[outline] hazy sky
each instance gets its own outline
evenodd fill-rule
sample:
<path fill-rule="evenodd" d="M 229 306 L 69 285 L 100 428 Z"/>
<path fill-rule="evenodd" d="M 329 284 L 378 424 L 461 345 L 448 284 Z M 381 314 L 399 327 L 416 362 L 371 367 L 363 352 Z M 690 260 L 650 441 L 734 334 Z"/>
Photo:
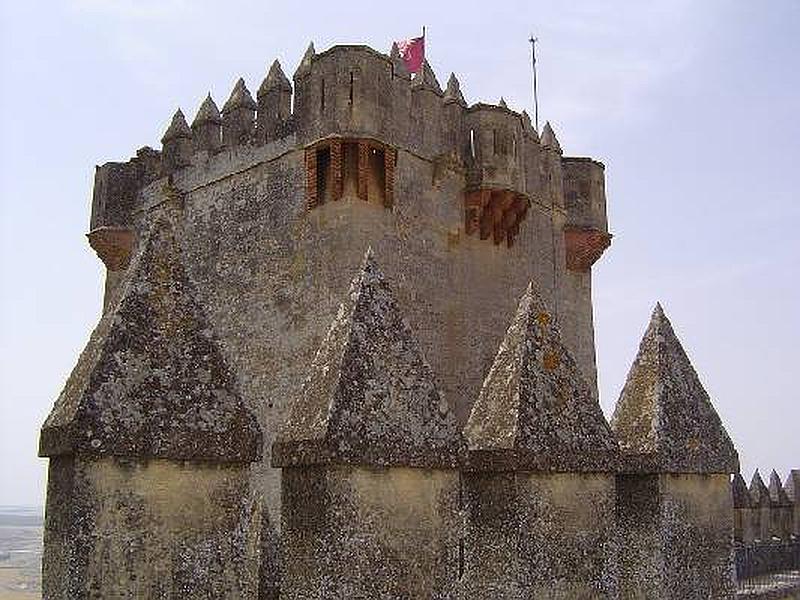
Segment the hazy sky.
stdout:
<path fill-rule="evenodd" d="M 413 35 L 428 25 L 428 57 L 442 83 L 455 70 L 468 101 L 496 101 L 502 94 L 512 109 L 531 108 L 528 33 L 539 36 L 541 116 L 552 121 L 566 154 L 594 156 L 606 163 L 612 246 L 595 269 L 595 310 L 602 406 L 610 416 L 655 301 L 661 300 L 739 450 L 744 471 L 800 468 L 799 334 L 800 214 L 800 1 L 473 2 L 269 2 L 177 0 L 87 0 L 28 2 L 0 0 L 0 376 L 0 504 L 42 504 L 47 461 L 35 458 L 39 430 L 100 313 L 104 270 L 86 242 L 94 164 L 126 159 L 144 144 L 156 147 L 174 109 L 181 105 L 190 121 L 209 89 L 221 106 L 240 75 L 254 93 L 273 58 L 279 58 L 290 77 L 310 39 L 320 51 L 335 43 L 365 43 L 387 52 L 392 40 Z"/>

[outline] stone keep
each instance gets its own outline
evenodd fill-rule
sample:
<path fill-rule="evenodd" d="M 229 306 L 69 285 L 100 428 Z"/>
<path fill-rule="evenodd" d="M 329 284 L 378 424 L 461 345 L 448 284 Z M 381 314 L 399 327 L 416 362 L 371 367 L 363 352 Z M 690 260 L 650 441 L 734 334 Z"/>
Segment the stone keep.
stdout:
<path fill-rule="evenodd" d="M 254 97 L 239 78 L 221 112 L 209 93 L 190 123 L 178 109 L 162 138 L 162 151 L 142 147 L 130 161 L 97 167 L 88 240 L 107 268 L 103 316 L 42 430 L 39 454 L 50 458 L 44 558 L 44 597 L 48 600 L 86 598 L 459 598 L 506 597 L 667 598 L 688 575 L 712 598 L 729 598 L 722 540 L 732 527 L 726 474 L 736 470 L 733 449 L 664 316 L 655 318 L 616 414 L 625 460 L 597 402 L 591 287 L 592 267 L 609 245 L 603 164 L 587 157 L 566 157 L 549 122 L 538 135 L 527 116 L 501 102 L 466 104 L 459 80 L 451 74 L 443 91 L 429 62 L 412 78 L 394 46 L 388 56 L 364 46 L 336 46 L 320 53 L 310 44 L 291 80 L 275 60 Z M 696 568 L 679 545 L 692 539 L 710 549 Z M 638 574 L 653 582 L 652 596 L 630 584 Z M 634 551 L 619 551 L 619 525 Z"/>
<path fill-rule="evenodd" d="M 620 552 L 620 590 L 623 598 L 638 598 L 651 600 L 725 598 L 733 597 L 731 555 L 733 516 L 729 474 L 738 472 L 738 456 L 710 400 L 661 307 L 657 304 L 613 415 L 612 424 L 624 458 L 616 489 Z"/>
<path fill-rule="evenodd" d="M 525 114 L 491 103 L 467 106 L 455 75 L 443 92 L 429 64 L 412 80 L 399 60 L 362 46 L 337 46 L 318 54 L 311 44 L 290 81 L 276 60 L 258 90 L 254 132 L 250 138 L 251 92 L 238 80 L 221 114 L 211 96 L 205 98 L 190 126 L 178 110 L 163 137 L 163 151 L 142 148 L 128 163 L 109 163 L 97 168 L 89 240 L 107 267 L 106 299 L 111 299 L 129 273 L 130 254 L 149 223 L 146 218 L 168 202 L 181 207 L 180 242 L 188 275 L 202 293 L 198 299 L 239 381 L 241 395 L 255 410 L 264 434 L 264 455 L 253 471 L 253 486 L 264 492 L 273 522 L 280 521 L 280 470 L 269 467 L 272 443 L 324 337 L 366 248 L 371 245 L 443 393 L 463 426 L 524 289 L 533 279 L 561 325 L 564 342 L 596 395 L 590 268 L 608 244 L 603 164 L 587 158 L 567 159 L 549 124 L 539 137 Z"/>

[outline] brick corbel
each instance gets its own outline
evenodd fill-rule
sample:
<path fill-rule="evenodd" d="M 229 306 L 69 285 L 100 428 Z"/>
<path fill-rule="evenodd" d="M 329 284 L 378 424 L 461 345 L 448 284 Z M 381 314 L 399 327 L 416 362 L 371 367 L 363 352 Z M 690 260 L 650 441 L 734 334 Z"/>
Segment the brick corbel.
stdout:
<path fill-rule="evenodd" d="M 126 269 L 129 265 L 136 233 L 128 227 L 108 226 L 102 226 L 86 234 L 90 245 L 109 271 L 120 271 Z"/>
<path fill-rule="evenodd" d="M 564 234 L 566 253 L 566 265 L 568 270 L 576 272 L 587 272 L 609 246 L 612 238 L 611 234 L 593 228 L 566 226 L 564 230 Z"/>
<path fill-rule="evenodd" d="M 370 150 L 369 142 L 365 140 L 358 140 L 358 156 L 357 179 L 357 194 L 359 198 L 365 201 L 368 201 L 368 196 L 369 148 Z"/>

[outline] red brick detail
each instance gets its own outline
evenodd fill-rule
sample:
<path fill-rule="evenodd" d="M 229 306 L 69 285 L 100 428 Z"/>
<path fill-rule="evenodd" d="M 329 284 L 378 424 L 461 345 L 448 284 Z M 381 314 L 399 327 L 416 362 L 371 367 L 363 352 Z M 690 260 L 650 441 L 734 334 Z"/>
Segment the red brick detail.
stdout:
<path fill-rule="evenodd" d="M 514 239 L 519 231 L 519 224 L 526 217 L 529 205 L 529 201 L 525 196 L 510 190 L 483 188 L 466 192 L 464 201 L 465 213 L 465 231 L 467 235 L 479 235 L 480 239 L 488 239 L 491 235 L 495 244 L 500 244 L 504 239 L 509 247 L 513 246 Z"/>
<path fill-rule="evenodd" d="M 308 147 L 305 152 L 306 176 L 306 205 L 308 209 L 314 209 L 318 204 L 317 181 L 317 153 L 315 147 Z"/>
<path fill-rule="evenodd" d="M 384 169 L 385 179 L 384 202 L 384 206 L 388 208 L 393 207 L 393 200 L 395 177 L 396 151 L 392 148 L 386 147 L 384 150 Z"/>
<path fill-rule="evenodd" d="M 330 151 L 333 186 L 331 193 L 334 201 L 338 201 L 342 195 L 343 178 L 342 163 L 342 140 L 339 138 L 333 138 L 330 144 Z"/>
<path fill-rule="evenodd" d="M 490 190 L 482 190 L 467 191 L 465 198 L 465 231 L 467 235 L 472 235 L 476 233 L 480 230 L 483 211 L 489 200 L 490 194 Z"/>
<path fill-rule="evenodd" d="M 87 234 L 88 242 L 109 271 L 118 271 L 126 269 L 129 265 L 135 237 L 134 230 L 124 227 L 104 226 L 96 229 Z"/>
<path fill-rule="evenodd" d="M 358 145 L 358 160 L 357 183 L 357 194 L 359 198 L 365 201 L 368 201 L 368 183 L 369 161 L 369 154 L 370 146 L 368 141 L 363 140 L 359 140 Z"/>
<path fill-rule="evenodd" d="M 611 235 L 597 229 L 567 226 L 564 230 L 566 253 L 566 265 L 568 270 L 578 272 L 587 272 L 609 246 L 611 242 Z"/>

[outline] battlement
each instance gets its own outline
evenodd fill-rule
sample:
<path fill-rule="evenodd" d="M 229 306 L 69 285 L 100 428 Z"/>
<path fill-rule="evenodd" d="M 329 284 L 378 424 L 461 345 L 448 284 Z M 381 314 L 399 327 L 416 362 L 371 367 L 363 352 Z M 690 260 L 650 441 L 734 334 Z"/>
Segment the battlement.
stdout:
<path fill-rule="evenodd" d="M 408 75 L 395 47 L 388 56 L 365 45 L 336 45 L 318 54 L 311 43 L 290 82 L 278 61 L 273 62 L 254 99 L 243 79 L 239 78 L 221 112 L 209 93 L 190 124 L 178 109 L 163 137 L 161 152 L 146 147 L 127 163 L 107 163 L 97 170 L 90 231 L 105 227 L 129 227 L 142 207 L 142 190 L 153 181 L 172 177 L 188 168 L 201 169 L 211 162 L 227 162 L 231 174 L 241 169 L 240 155 L 252 156 L 261 147 L 276 143 L 290 151 L 305 151 L 307 204 L 310 209 L 327 200 L 337 200 L 347 194 L 366 200 L 370 196 L 388 208 L 392 206 L 394 168 L 398 150 L 436 164 L 437 171 L 447 170 L 463 174 L 464 233 L 511 246 L 532 202 L 566 212 L 569 227 L 601 233 L 601 243 L 570 250 L 576 244 L 568 243 L 568 251 L 579 258 L 570 261 L 584 269 L 596 260 L 608 244 L 602 164 L 592 160 L 565 157 L 548 122 L 540 140 L 526 112 L 512 111 L 502 98 L 497 105 L 480 102 L 467 106 L 458 79 L 452 73 L 444 91 L 427 61 L 415 78 Z M 121 261 L 106 261 L 112 271 Z"/>

